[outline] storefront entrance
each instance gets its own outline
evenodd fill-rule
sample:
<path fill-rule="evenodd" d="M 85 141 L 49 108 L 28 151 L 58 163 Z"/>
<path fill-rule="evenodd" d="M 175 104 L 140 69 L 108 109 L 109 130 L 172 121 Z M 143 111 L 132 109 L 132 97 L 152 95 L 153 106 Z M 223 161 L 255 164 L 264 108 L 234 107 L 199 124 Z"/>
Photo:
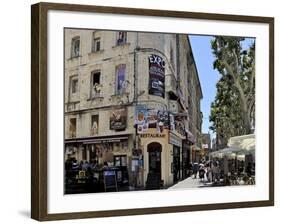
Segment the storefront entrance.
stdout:
<path fill-rule="evenodd" d="M 161 157 L 162 147 L 160 143 L 154 142 L 152 143 L 150 143 L 147 147 L 149 163 L 149 172 L 147 177 L 146 188 L 147 189 L 159 189 L 161 186 Z"/>
<path fill-rule="evenodd" d="M 181 169 L 180 164 L 180 148 L 176 146 L 173 146 L 173 177 L 174 183 L 177 183 L 180 179 L 180 167 Z"/>

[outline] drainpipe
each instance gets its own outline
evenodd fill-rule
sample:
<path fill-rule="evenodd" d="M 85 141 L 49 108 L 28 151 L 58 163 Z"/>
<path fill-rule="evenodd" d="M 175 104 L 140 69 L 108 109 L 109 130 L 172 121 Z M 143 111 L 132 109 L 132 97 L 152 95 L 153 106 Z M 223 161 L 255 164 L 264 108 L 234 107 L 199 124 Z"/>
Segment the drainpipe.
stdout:
<path fill-rule="evenodd" d="M 136 108 L 138 104 L 138 68 L 137 64 L 138 62 L 138 56 L 137 52 L 139 49 L 138 42 L 138 32 L 136 32 L 136 46 L 134 50 L 134 91 L 133 104 L 136 111 Z M 139 148 L 138 136 L 137 129 L 137 124 L 135 127 L 135 135 L 134 146 L 134 150 Z M 139 172 L 135 171 L 134 178 L 135 178 L 134 183 L 135 187 L 138 186 L 137 180 L 138 181 Z"/>

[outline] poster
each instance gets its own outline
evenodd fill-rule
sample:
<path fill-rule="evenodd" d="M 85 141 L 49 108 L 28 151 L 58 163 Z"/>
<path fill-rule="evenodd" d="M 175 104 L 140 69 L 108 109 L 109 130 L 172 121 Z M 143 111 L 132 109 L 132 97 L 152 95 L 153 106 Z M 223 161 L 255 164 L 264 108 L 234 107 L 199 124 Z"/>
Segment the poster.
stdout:
<path fill-rule="evenodd" d="M 152 95 L 159 96 L 165 98 L 165 62 L 163 58 L 157 55 L 152 54 L 148 57 L 149 65 L 149 88 L 148 86 L 149 94 Z"/>
<path fill-rule="evenodd" d="M 114 109 L 111 111 L 110 120 L 110 129 L 113 130 L 122 130 L 126 129 L 127 119 L 127 112 L 126 108 L 122 108 L 120 109 Z"/>

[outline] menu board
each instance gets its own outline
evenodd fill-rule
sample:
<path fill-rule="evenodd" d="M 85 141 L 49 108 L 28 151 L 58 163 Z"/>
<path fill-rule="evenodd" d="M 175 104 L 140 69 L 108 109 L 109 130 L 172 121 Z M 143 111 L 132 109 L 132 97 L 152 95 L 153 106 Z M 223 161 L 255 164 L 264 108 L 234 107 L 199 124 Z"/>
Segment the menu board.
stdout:
<path fill-rule="evenodd" d="M 105 191 L 112 191 L 112 190 L 116 191 L 118 190 L 117 186 L 116 173 L 114 170 L 110 170 L 108 171 L 104 171 L 104 183 Z"/>

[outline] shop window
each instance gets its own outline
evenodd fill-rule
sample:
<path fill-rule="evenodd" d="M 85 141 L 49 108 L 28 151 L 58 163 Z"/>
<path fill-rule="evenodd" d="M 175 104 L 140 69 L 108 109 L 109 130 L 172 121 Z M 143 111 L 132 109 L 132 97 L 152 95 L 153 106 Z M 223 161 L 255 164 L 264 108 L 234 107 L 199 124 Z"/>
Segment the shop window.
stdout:
<path fill-rule="evenodd" d="M 101 87 L 102 87 L 101 84 L 101 72 L 99 71 L 93 71 L 92 74 L 92 79 L 91 77 L 92 82 L 92 86 L 91 97 L 100 97 Z"/>
<path fill-rule="evenodd" d="M 96 37 L 95 31 L 93 34 L 92 48 L 92 52 L 99 52 L 101 49 L 101 39 L 100 37 Z"/>
<path fill-rule="evenodd" d="M 117 32 L 117 45 L 122 45 L 127 43 L 127 32 L 119 31 L 121 32 Z"/>
<path fill-rule="evenodd" d="M 92 135 L 94 135 L 98 134 L 99 122 L 99 116 L 97 115 L 92 115 L 91 118 L 91 131 Z"/>
<path fill-rule="evenodd" d="M 126 83 L 125 76 L 126 66 L 125 64 L 121 64 L 116 67 L 116 94 L 121 94 L 125 92 L 126 88 Z"/>
<path fill-rule="evenodd" d="M 70 119 L 69 134 L 70 138 L 75 138 L 76 136 L 76 118 L 70 118 Z"/>
<path fill-rule="evenodd" d="M 71 52 L 71 57 L 78 57 L 80 54 L 80 37 L 76 37 L 72 39 L 72 45 L 71 49 L 72 47 Z"/>
<path fill-rule="evenodd" d="M 126 167 L 127 165 L 127 156 L 125 155 L 117 155 L 119 156 L 114 156 L 114 166 L 121 167 Z"/>

